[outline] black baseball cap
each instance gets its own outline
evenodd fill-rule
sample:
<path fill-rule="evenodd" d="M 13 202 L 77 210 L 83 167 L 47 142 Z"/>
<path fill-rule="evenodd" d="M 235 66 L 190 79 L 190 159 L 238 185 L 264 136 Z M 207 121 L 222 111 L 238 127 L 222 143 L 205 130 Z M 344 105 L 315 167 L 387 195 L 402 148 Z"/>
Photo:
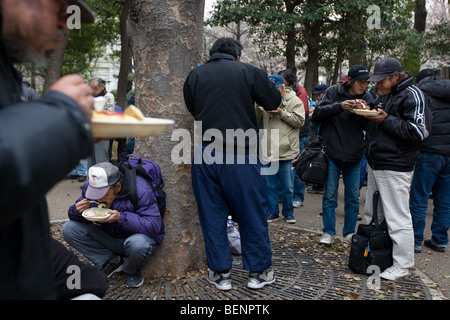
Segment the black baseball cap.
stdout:
<path fill-rule="evenodd" d="M 85 4 L 85 0 L 67 0 L 67 4 L 68 6 L 72 5 L 76 5 L 80 8 L 81 18 L 81 22 L 84 23 L 93 23 L 95 22 L 95 18 L 93 13 L 86 3 Z"/>
<path fill-rule="evenodd" d="M 356 65 L 351 68 L 350 69 L 348 73 L 348 77 L 352 79 L 350 80 L 366 80 L 370 78 L 370 74 L 368 70 L 365 66 L 361 65 Z"/>
<path fill-rule="evenodd" d="M 378 82 L 382 80 L 387 76 L 397 71 L 398 72 L 402 71 L 402 67 L 400 63 L 397 59 L 393 58 L 385 58 L 376 62 L 374 69 L 373 75 L 367 80 L 373 82 Z"/>

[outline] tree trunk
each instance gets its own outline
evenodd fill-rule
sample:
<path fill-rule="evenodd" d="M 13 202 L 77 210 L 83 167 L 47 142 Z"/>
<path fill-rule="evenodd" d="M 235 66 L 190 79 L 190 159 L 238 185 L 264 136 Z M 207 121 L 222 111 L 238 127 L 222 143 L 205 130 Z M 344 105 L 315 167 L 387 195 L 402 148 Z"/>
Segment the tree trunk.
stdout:
<path fill-rule="evenodd" d="M 296 64 L 295 60 L 296 52 L 297 33 L 295 24 L 294 26 L 290 26 L 290 31 L 287 32 L 286 47 L 286 67 L 289 69 L 293 70 L 294 74 L 296 74 Z M 295 13 L 294 12 L 295 8 L 299 3 L 290 1 L 284 1 L 286 6 L 286 13 L 291 14 Z"/>
<path fill-rule="evenodd" d="M 322 24 L 320 20 L 316 20 L 310 25 L 305 25 L 305 35 L 304 37 L 307 48 L 307 59 L 305 71 L 305 76 L 304 87 L 310 97 L 311 97 L 315 87 L 318 83 L 319 52 L 319 45 L 321 24 Z"/>
<path fill-rule="evenodd" d="M 418 32 L 424 32 L 426 27 L 426 19 L 427 15 L 426 4 L 426 0 L 416 0 L 415 3 L 414 27 Z"/>
<path fill-rule="evenodd" d="M 62 75 L 62 67 L 64 60 L 65 51 L 68 43 L 69 34 L 68 32 L 63 41 L 59 45 L 51 54 L 48 60 L 47 68 L 46 73 L 43 90 L 43 93 L 46 93 L 49 89 Z"/>
<path fill-rule="evenodd" d="M 129 75 L 132 70 L 132 54 L 130 45 L 129 41 L 129 37 L 127 33 L 127 19 L 130 7 L 131 0 L 125 0 L 123 6 L 122 13 L 120 19 L 121 48 L 121 60 L 118 81 L 116 104 L 123 108 L 127 107 L 127 101 L 126 96 L 128 92 L 128 79 Z"/>
<path fill-rule="evenodd" d="M 136 103 L 146 116 L 172 119 L 176 122 L 159 136 L 136 139 L 136 153 L 155 161 L 160 165 L 165 182 L 165 189 L 167 196 L 167 211 L 164 220 L 166 227 L 166 236 L 161 246 L 153 257 L 149 260 L 144 269 L 144 274 L 147 279 L 166 278 L 176 278 L 206 267 L 204 244 L 198 218 L 196 202 L 193 193 L 189 165 L 175 164 L 171 158 L 171 151 L 180 141 L 171 141 L 171 134 L 176 129 L 186 129 L 193 136 L 193 119 L 186 109 L 183 96 L 183 86 L 188 73 L 200 62 L 202 45 L 204 0 L 169 0 L 165 1 L 143 0 L 132 0 L 127 24 L 134 58 Z"/>

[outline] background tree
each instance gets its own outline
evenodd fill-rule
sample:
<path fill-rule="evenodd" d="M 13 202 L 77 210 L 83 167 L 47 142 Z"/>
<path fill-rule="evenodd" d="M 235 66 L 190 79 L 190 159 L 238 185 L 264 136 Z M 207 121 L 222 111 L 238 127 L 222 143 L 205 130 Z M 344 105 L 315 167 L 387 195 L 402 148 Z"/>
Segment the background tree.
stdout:
<path fill-rule="evenodd" d="M 427 34 L 417 30 L 426 23 L 425 6 L 426 2 L 422 0 L 296 0 L 277 1 L 273 0 L 217 0 L 211 18 L 207 21 L 208 25 L 226 25 L 231 22 L 246 21 L 254 41 L 269 57 L 286 56 L 286 67 L 297 68 L 305 73 L 304 86 L 310 94 L 318 80 L 319 70 L 323 70 L 328 84 L 336 83 L 343 70 L 355 64 L 363 64 L 370 68 L 379 57 L 392 56 L 397 57 L 405 68 L 415 74 L 424 62 Z M 369 8 L 377 7 L 378 16 L 376 16 L 377 23 L 374 28 L 367 23 L 374 17 Z M 301 57 L 305 51 L 305 58 Z"/>
<path fill-rule="evenodd" d="M 137 152 L 142 156 L 151 158 L 160 164 L 165 181 L 165 187 L 169 212 L 164 219 L 166 226 L 166 237 L 162 245 L 146 266 L 144 273 L 146 278 L 166 278 L 184 276 L 188 272 L 205 268 L 204 244 L 199 224 L 196 204 L 192 189 L 190 170 L 190 166 L 174 164 L 171 159 L 171 151 L 180 141 L 171 141 L 171 133 L 178 128 L 187 129 L 193 133 L 193 118 L 188 112 L 185 105 L 182 90 L 187 75 L 201 59 L 204 4 L 204 0 L 170 0 L 166 1 L 132 0 L 130 13 L 128 19 L 128 26 L 135 66 L 135 81 L 136 103 L 148 117 L 169 118 L 175 120 L 173 127 L 156 137 L 137 139 Z"/>

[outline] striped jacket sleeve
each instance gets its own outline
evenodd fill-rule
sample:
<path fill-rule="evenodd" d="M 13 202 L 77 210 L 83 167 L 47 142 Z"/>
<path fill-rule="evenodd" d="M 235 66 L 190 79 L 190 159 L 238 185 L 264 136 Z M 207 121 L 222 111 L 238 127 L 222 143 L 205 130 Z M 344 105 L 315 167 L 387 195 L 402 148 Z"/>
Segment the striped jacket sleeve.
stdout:
<path fill-rule="evenodd" d="M 431 127 L 431 112 L 426 104 L 426 100 L 422 91 L 414 85 L 411 85 L 402 92 L 396 103 L 399 107 L 394 114 L 388 115 L 383 123 L 383 129 L 405 142 L 417 143 L 421 143 L 425 138 L 429 136 L 429 132 Z"/>

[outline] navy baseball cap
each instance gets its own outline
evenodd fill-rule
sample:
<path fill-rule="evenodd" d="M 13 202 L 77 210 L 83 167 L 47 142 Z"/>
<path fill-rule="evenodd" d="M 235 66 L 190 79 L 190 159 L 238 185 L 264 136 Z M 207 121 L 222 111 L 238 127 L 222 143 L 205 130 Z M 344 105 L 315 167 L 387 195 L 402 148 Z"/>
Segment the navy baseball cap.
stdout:
<path fill-rule="evenodd" d="M 373 82 L 378 82 L 382 80 L 387 76 L 397 71 L 398 72 L 402 71 L 402 67 L 400 63 L 397 59 L 393 58 L 385 58 L 376 62 L 374 69 L 373 75 L 367 80 Z"/>
<path fill-rule="evenodd" d="M 320 84 L 316 86 L 314 90 L 313 94 L 316 94 L 324 92 L 328 89 L 328 86 L 325 84 Z"/>
<path fill-rule="evenodd" d="M 368 70 L 365 66 L 361 65 L 356 65 L 351 68 L 350 69 L 347 76 L 353 80 L 366 80 L 370 78 L 370 74 Z"/>

